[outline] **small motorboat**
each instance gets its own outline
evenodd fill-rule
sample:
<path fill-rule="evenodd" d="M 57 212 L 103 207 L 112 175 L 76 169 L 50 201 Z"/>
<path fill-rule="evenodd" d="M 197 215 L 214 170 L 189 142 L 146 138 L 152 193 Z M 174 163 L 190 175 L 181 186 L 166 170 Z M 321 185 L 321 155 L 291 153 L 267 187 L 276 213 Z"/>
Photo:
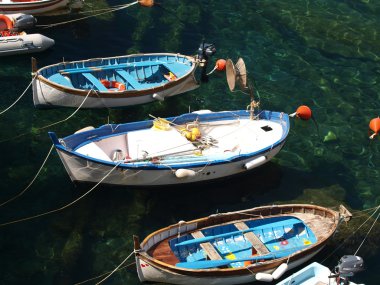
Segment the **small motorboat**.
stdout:
<path fill-rule="evenodd" d="M 349 280 L 351 276 L 352 277 L 357 273 L 364 270 L 364 262 L 362 258 L 358 256 L 346 255 L 341 258 L 338 264 L 332 273 L 330 269 L 324 266 L 317 262 L 314 262 L 293 274 L 287 278 L 276 284 L 277 285 L 305 285 L 309 284 L 328 285 L 365 285 L 363 284 L 357 284 Z"/>
<path fill-rule="evenodd" d="M 58 139 L 55 133 L 51 132 L 49 134 L 62 161 L 72 181 L 87 182 L 102 182 L 108 184 L 142 186 L 180 184 L 207 181 L 242 173 L 259 166 L 271 160 L 280 150 L 284 144 L 289 131 L 289 119 L 287 114 L 270 111 L 261 111 L 252 116 L 251 110 L 243 110 L 214 112 L 207 110 L 203 110 L 164 119 L 160 118 L 123 124 L 107 124 L 95 129 L 92 127 L 81 130 L 72 135 Z"/>
<path fill-rule="evenodd" d="M 2 0 L 0 3 L 0 13 L 4 14 L 25 13 L 33 15 L 41 14 L 65 7 L 69 4 L 69 0 Z"/>
<path fill-rule="evenodd" d="M 44 51 L 54 45 L 54 40 L 40 34 L 28 34 L 23 30 L 33 28 L 37 20 L 32 15 L 20 14 L 10 14 L 8 15 L 0 14 L 0 56 L 5 56 L 10 55 L 32 53 Z"/>
<path fill-rule="evenodd" d="M 203 66 L 203 71 L 206 67 L 208 58 L 216 52 L 213 44 L 201 44 L 198 56 L 187 56 L 179 54 L 167 53 L 137 54 L 104 58 L 100 58 L 58 63 L 38 69 L 34 59 L 32 64 L 34 105 L 38 107 L 52 107 L 57 106 L 89 108 L 121 107 L 152 102 L 157 100 L 161 101 L 169 97 L 189 91 L 200 86 L 195 78 L 194 74 L 198 66 Z"/>
<path fill-rule="evenodd" d="M 240 211 L 214 214 L 206 217 L 190 221 L 183 221 L 158 230 L 150 234 L 140 243 L 138 237 L 134 236 L 134 249 L 138 276 L 141 281 L 149 281 L 176 284 L 202 285 L 207 284 L 239 284 L 257 281 L 271 282 L 278 279 L 287 271 L 309 260 L 321 250 L 333 235 L 342 220 L 350 221 L 351 215 L 343 205 L 338 211 L 315 205 L 299 204 L 280 205 L 264 206 Z"/>

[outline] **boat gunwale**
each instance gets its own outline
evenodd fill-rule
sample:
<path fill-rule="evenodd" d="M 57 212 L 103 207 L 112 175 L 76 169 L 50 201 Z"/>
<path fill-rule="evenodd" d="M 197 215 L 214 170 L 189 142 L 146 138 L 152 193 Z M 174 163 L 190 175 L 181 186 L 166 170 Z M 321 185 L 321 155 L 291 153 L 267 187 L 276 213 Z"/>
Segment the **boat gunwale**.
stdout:
<path fill-rule="evenodd" d="M 86 96 L 98 98 L 118 98 L 139 97 L 166 90 L 181 84 L 191 76 L 193 75 L 198 65 L 193 56 L 184 55 L 177 53 L 145 53 L 141 54 L 135 54 L 111 57 L 96 58 L 74 61 L 63 62 L 57 63 L 40 68 L 34 72 L 34 82 L 40 81 L 53 88 L 62 92 L 69 93 L 66 95 L 80 96 L 84 97 Z M 135 90 L 113 91 L 102 91 L 91 89 L 85 89 L 71 88 L 52 81 L 45 77 L 41 73 L 42 71 L 62 64 L 69 63 L 71 64 L 87 62 L 103 60 L 108 60 L 140 56 L 177 56 L 189 60 L 192 64 L 191 68 L 185 74 L 173 81 L 169 81 L 161 85 L 149 88 Z"/>
<path fill-rule="evenodd" d="M 279 140 L 272 144 L 255 152 L 240 154 L 233 157 L 229 157 L 228 159 L 219 159 L 211 161 L 200 161 L 189 163 L 167 163 L 164 165 L 154 163 L 148 160 L 145 165 L 130 163 L 120 163 L 116 168 L 123 169 L 158 170 L 167 170 L 185 168 L 211 166 L 233 163 L 262 155 L 284 144 L 288 135 L 290 126 L 289 117 L 285 114 L 281 112 L 265 111 L 263 112 L 269 112 L 273 117 L 273 113 L 279 116 L 275 118 L 281 122 L 285 121 L 286 125 L 281 124 L 284 129 L 282 136 Z M 81 146 L 96 141 L 94 140 L 86 139 L 83 143 L 79 144 L 72 150 L 68 149 L 61 143 L 53 140 L 55 147 L 59 150 L 67 153 L 76 157 L 80 157 L 84 160 L 111 167 L 115 167 L 118 163 L 114 161 L 107 161 L 84 155 L 75 151 L 77 149 Z M 101 137 L 101 139 L 124 134 L 123 132 L 115 134 Z M 146 124 L 151 122 L 153 126 L 153 120 L 149 120 L 145 121 L 138 121 Z M 167 118 L 166 119 L 170 121 L 174 118 L 178 118 L 179 116 Z M 54 132 L 49 133 L 51 137 L 56 136 Z M 139 123 L 137 122 L 125 123 L 128 124 Z M 249 116 L 249 111 L 245 111 L 248 112 L 246 116 Z M 241 112 L 246 110 L 237 110 Z M 235 111 L 227 111 L 232 113 Z M 104 126 L 100 126 L 98 130 Z M 216 113 L 223 113 L 221 112 L 213 112 Z M 76 134 L 68 136 L 74 136 Z"/>
<path fill-rule="evenodd" d="M 246 267 L 230 268 L 193 269 L 180 268 L 166 263 L 156 259 L 148 254 L 149 249 L 173 236 L 173 235 L 151 245 L 146 251 L 142 249 L 146 244 L 158 234 L 178 227 L 178 223 L 160 229 L 148 235 L 141 243 L 139 249 L 135 248 L 135 252 L 136 258 L 140 258 L 153 266 L 157 266 L 162 270 L 172 273 L 194 276 L 221 276 L 244 275 L 273 269 L 285 261 L 289 260 L 289 262 L 297 260 L 324 247 L 326 242 L 333 234 L 336 230 L 339 223 L 340 212 L 320 206 L 309 204 L 286 204 L 282 205 L 274 205 L 257 207 L 245 210 L 239 211 L 216 214 L 201 218 L 181 223 L 181 228 L 186 224 L 196 224 L 196 228 L 187 232 L 181 234 L 186 234 L 198 230 L 206 228 L 204 224 L 211 220 L 211 224 L 208 226 L 222 225 L 220 222 L 218 225 L 218 218 L 221 219 L 236 215 L 254 213 L 268 210 L 270 214 L 274 210 L 281 211 L 281 214 L 274 213 L 265 217 L 265 218 L 281 216 L 283 215 L 292 216 L 292 213 L 304 213 L 306 209 L 313 210 L 315 215 L 321 215 L 315 213 L 316 210 L 320 211 L 326 217 L 334 221 L 334 227 L 331 227 L 331 230 L 314 244 L 306 248 L 296 251 L 293 255 L 254 264 L 249 267 L 249 272 Z M 232 218 L 224 223 L 229 223 L 242 220 Z M 282 210 L 292 209 L 292 212 L 286 212 L 282 213 Z M 296 212 L 295 209 L 303 210 L 303 212 Z M 255 218 L 260 219 L 261 217 Z M 306 222 L 301 219 L 304 223 Z M 326 213 L 330 215 L 329 217 Z"/>

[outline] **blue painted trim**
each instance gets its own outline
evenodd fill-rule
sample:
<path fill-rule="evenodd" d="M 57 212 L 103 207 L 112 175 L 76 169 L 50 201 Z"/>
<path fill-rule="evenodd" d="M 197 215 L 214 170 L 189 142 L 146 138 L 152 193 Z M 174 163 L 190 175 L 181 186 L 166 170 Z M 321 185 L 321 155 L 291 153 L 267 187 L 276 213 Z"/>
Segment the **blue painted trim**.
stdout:
<path fill-rule="evenodd" d="M 113 167 L 117 164 L 113 162 L 108 162 L 73 152 L 77 149 L 86 144 L 110 137 L 119 135 L 125 132 L 148 128 L 153 125 L 153 120 L 134 122 L 117 125 L 115 124 L 101 126 L 95 129 L 68 136 L 62 139 L 66 146 L 64 146 L 57 140 L 55 143 L 52 136 L 57 137 L 52 131 L 49 135 L 51 137 L 56 148 L 70 155 L 79 157 L 85 160 L 95 162 L 102 165 Z M 281 115 L 284 122 L 287 127 L 282 137 L 274 144 L 259 151 L 242 155 L 237 155 L 227 160 L 222 159 L 211 162 L 199 162 L 189 163 L 172 166 L 169 164 L 171 169 L 190 168 L 226 164 L 260 156 L 284 143 L 289 131 L 289 118 L 287 114 L 269 111 L 263 111 L 259 114 L 261 119 L 274 120 L 280 120 Z M 239 117 L 249 117 L 249 112 L 245 110 L 236 110 L 238 111 L 217 112 L 202 114 L 189 113 L 174 117 L 170 117 L 165 119 L 177 124 L 181 124 L 198 119 L 207 121 L 208 122 L 226 120 Z M 156 164 L 149 162 L 139 162 L 134 164 L 128 163 L 122 163 L 117 168 L 124 169 L 160 170 L 169 169 L 168 166 Z"/>

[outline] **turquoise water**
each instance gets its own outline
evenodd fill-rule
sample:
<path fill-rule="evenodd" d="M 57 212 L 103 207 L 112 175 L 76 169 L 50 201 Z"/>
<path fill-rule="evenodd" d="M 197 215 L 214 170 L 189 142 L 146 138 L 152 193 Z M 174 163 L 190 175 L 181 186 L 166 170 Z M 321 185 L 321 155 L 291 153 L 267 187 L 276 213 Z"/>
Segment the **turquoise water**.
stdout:
<path fill-rule="evenodd" d="M 379 50 L 380 2 L 367 0 L 271 1 L 165 0 L 157 7 L 151 9 L 135 6 L 115 13 L 38 31 L 56 40 L 55 47 L 35 56 L 40 67 L 65 60 L 112 56 L 135 52 L 179 52 L 183 54 L 195 54 L 201 40 L 216 44 L 218 50 L 215 58 L 244 58 L 251 80 L 255 80 L 262 108 L 291 113 L 300 105 L 305 104 L 311 107 L 319 127 L 319 133 L 312 122 L 293 121 L 286 145 L 273 161 L 242 177 L 203 185 L 148 189 L 135 189 L 131 187 L 100 187 L 72 206 L 55 213 L 27 221 L 0 227 L 0 284 L 74 284 L 113 270 L 132 250 L 132 235 L 137 234 L 142 238 L 158 228 L 183 220 L 188 220 L 218 212 L 236 210 L 265 204 L 295 202 L 314 203 L 332 207 L 343 203 L 355 212 L 380 205 L 380 139 L 368 140 L 368 125 L 370 120 L 380 115 L 380 54 Z M 39 130 L 42 126 L 67 118 L 74 109 L 35 110 L 30 89 L 16 106 L 0 117 L 2 155 L 0 166 L 0 202 L 6 201 L 24 189 L 36 174 L 51 146 L 46 130 L 56 131 L 59 136 L 65 136 L 85 126 L 147 119 L 149 114 L 164 117 L 198 109 L 224 110 L 245 108 L 250 99 L 242 94 L 229 92 L 224 74 L 214 74 L 208 83 L 194 91 L 160 102 L 118 110 L 81 110 L 71 119 L 47 129 Z M 89 190 L 89 185 L 73 185 L 54 151 L 36 181 L 20 198 L 0 208 L 2 224 L 63 207 Z M 0 110 L 6 109 L 30 84 L 30 55 L 0 58 Z M 341 255 L 354 253 L 365 236 L 369 226 L 363 228 L 328 259 L 324 261 L 368 216 L 359 214 L 348 226 L 343 225 L 342 230 L 323 252 L 313 259 L 331 267 L 336 264 Z M 377 223 L 357 254 L 365 258 L 367 269 L 355 279 L 367 284 L 378 284 L 379 228 Z M 139 284 L 131 258 L 125 263 L 126 267 L 109 278 L 105 284 Z M 54 23 L 71 19 L 77 16 L 38 17 L 38 24 Z M 85 9 L 98 9 L 123 3 L 87 1 Z"/>

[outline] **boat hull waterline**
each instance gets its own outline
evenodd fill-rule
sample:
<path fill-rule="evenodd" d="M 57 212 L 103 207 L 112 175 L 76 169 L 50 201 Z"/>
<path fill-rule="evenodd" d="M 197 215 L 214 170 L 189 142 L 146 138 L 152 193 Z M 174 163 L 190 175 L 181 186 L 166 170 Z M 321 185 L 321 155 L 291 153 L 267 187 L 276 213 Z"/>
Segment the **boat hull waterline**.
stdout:
<path fill-rule="evenodd" d="M 98 182 L 102 180 L 103 184 L 146 186 L 182 184 L 213 180 L 242 173 L 259 166 L 271 160 L 280 150 L 283 146 L 289 130 L 289 117 L 285 114 L 267 111 L 261 112 L 260 119 L 250 120 L 250 112 L 241 110 L 240 111 L 216 112 L 201 114 L 192 113 L 167 119 L 178 125 L 167 130 L 158 130 L 153 127 L 154 120 L 118 125 L 108 125 L 60 139 L 53 133 L 50 134 L 62 162 L 72 181 L 81 182 Z M 213 146 L 200 150 L 198 142 L 190 142 L 182 135 L 179 125 L 183 126 L 194 121 L 199 122 L 202 135 L 206 138 L 212 137 L 216 139 Z M 128 159 L 120 161 L 111 160 L 115 152 L 120 150 L 124 158 L 127 153 Z M 144 158 L 143 153 L 149 157 Z"/>

